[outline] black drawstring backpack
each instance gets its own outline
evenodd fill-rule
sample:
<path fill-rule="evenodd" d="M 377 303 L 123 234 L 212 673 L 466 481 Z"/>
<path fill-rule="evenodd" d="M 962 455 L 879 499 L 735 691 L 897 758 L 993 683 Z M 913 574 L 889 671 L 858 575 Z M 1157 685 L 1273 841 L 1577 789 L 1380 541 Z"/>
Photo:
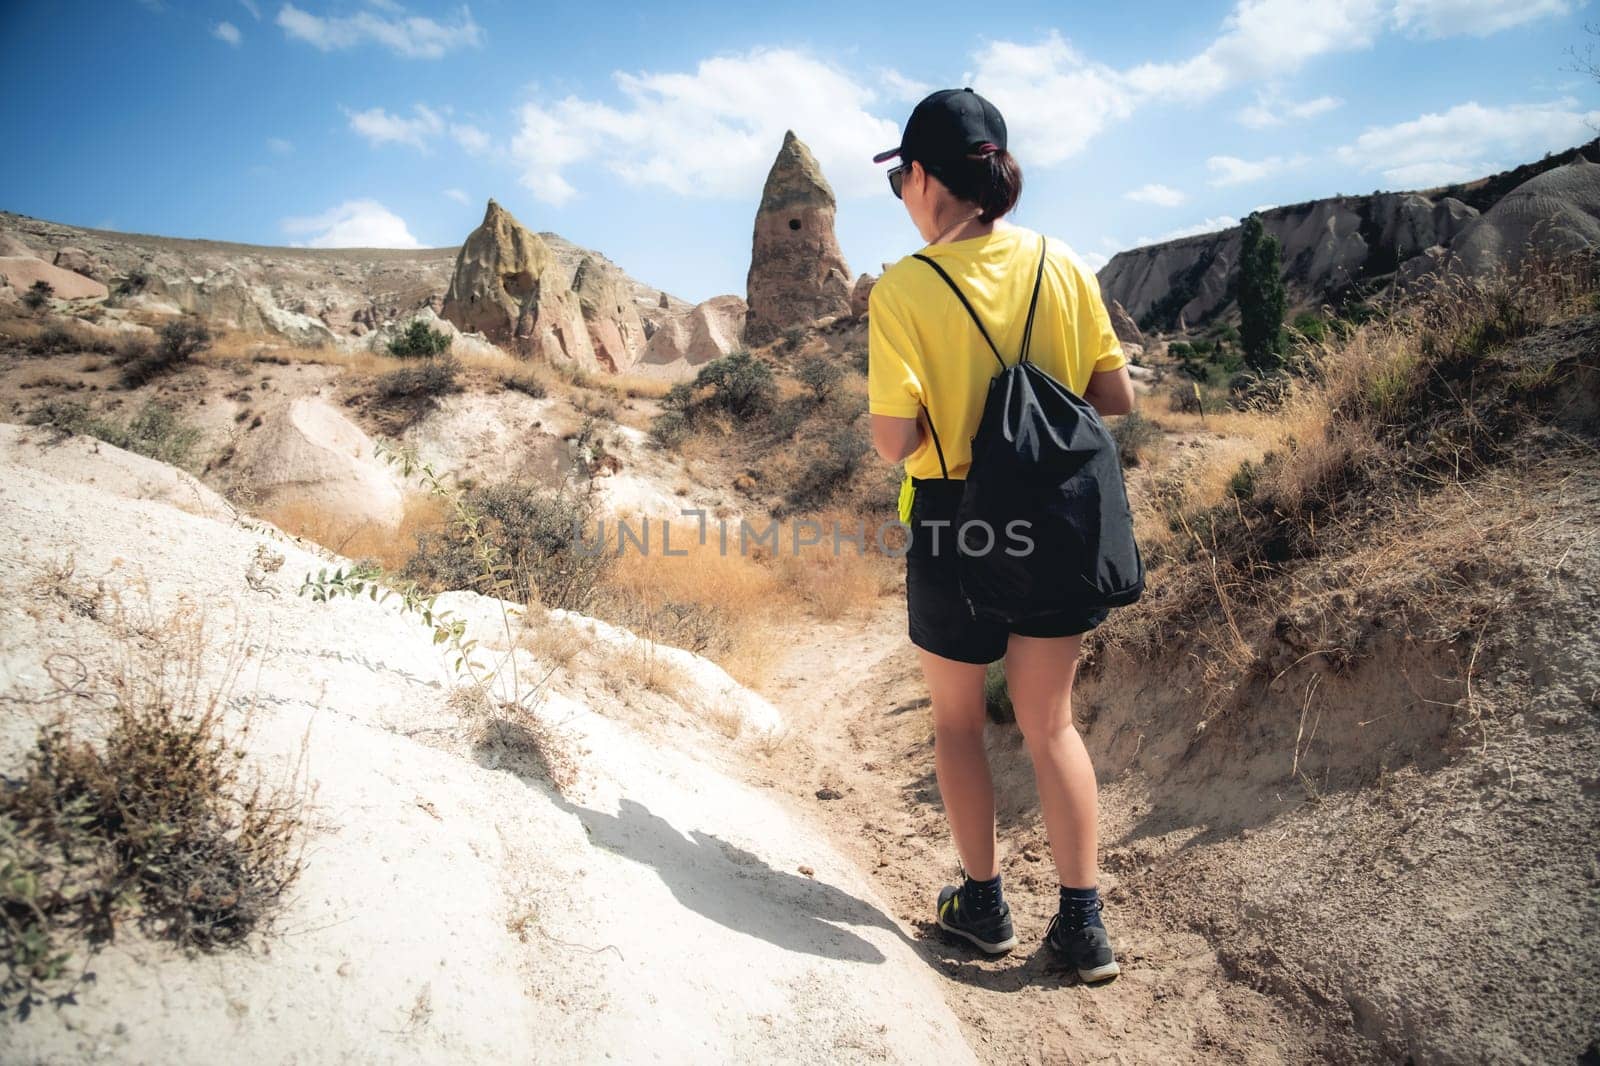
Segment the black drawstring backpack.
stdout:
<path fill-rule="evenodd" d="M 974 617 L 1007 624 L 1024 623 L 1065 612 L 1125 606 L 1139 600 L 1144 588 L 1143 564 L 1133 536 L 1133 525 L 1116 445 L 1094 407 L 1027 359 L 1045 260 L 1044 238 L 1018 362 L 1007 366 L 963 291 L 932 258 L 915 255 L 934 269 L 958 297 L 999 362 L 1002 371 L 990 382 L 956 518 L 959 583 Z M 944 477 L 949 474 L 930 416 L 929 425 Z"/>

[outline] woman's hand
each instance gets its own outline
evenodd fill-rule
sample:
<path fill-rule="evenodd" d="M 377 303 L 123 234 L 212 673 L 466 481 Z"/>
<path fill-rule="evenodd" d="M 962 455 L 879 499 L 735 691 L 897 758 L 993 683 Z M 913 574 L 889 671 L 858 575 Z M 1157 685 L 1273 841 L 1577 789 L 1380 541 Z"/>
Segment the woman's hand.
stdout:
<path fill-rule="evenodd" d="M 1132 380 L 1125 365 L 1113 371 L 1093 372 L 1082 396 L 1102 415 L 1122 415 L 1130 413 L 1134 409 L 1135 395 Z"/>
<path fill-rule="evenodd" d="M 922 444 L 922 431 L 920 417 L 909 418 L 872 414 L 870 418 L 873 444 L 878 454 L 890 463 L 898 462 L 915 452 Z"/>

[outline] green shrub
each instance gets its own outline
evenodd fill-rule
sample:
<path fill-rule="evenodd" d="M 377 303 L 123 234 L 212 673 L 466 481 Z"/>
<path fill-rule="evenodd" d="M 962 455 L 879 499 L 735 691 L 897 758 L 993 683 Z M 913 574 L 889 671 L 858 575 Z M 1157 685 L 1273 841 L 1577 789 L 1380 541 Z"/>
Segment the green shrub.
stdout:
<path fill-rule="evenodd" d="M 388 351 L 396 357 L 430 357 L 444 354 L 450 350 L 453 342 L 449 334 L 431 327 L 424 318 L 413 318 L 402 331 L 388 343 Z"/>
<path fill-rule="evenodd" d="M 470 516 L 477 529 L 469 529 L 459 519 L 439 533 L 426 533 L 418 538 L 418 549 L 405 566 L 402 576 L 438 590 L 466 589 L 548 607 L 585 611 L 615 555 L 613 540 L 607 539 L 612 550 L 582 552 L 577 538 L 581 535 L 592 547 L 596 538 L 597 505 L 590 493 L 569 489 L 550 492 L 521 483 L 474 488 L 465 494 L 463 513 Z M 489 541 L 502 570 L 492 576 L 485 573 L 473 532 Z M 608 523 L 607 538 L 614 538 L 614 528 Z"/>
<path fill-rule="evenodd" d="M 793 326 L 784 330 L 782 336 L 782 343 L 786 350 L 796 351 L 803 345 L 807 337 L 807 330 L 800 326 Z"/>
<path fill-rule="evenodd" d="M 154 345 L 141 339 L 130 340 L 119 352 L 118 361 L 122 363 L 122 382 L 128 388 L 137 387 L 186 363 L 209 345 L 212 335 L 206 326 L 194 319 L 182 318 L 167 323 L 160 331 Z"/>
<path fill-rule="evenodd" d="M 825 401 L 836 389 L 843 377 L 843 372 L 837 364 L 830 359 L 814 355 L 802 360 L 796 371 L 796 379 L 810 391 L 817 402 Z"/>
<path fill-rule="evenodd" d="M 666 410 L 653 420 L 650 431 L 651 440 L 658 448 L 671 449 L 678 447 L 691 431 L 692 427 L 688 416 L 682 410 Z"/>
<path fill-rule="evenodd" d="M 49 282 L 42 279 L 34 282 L 22 297 L 23 302 L 28 309 L 36 311 L 42 308 L 53 298 L 55 290 Z"/>
<path fill-rule="evenodd" d="M 85 404 L 75 401 L 53 400 L 41 405 L 28 416 L 29 424 L 50 426 L 64 433 L 91 436 L 128 451 L 179 467 L 186 466 L 200 437 L 200 430 L 184 421 L 173 408 L 153 401 L 146 403 L 132 418 L 124 422 L 92 416 Z"/>
<path fill-rule="evenodd" d="M 1312 343 L 1321 343 L 1328 338 L 1330 331 L 1328 322 L 1321 316 L 1313 312 L 1302 312 L 1295 317 L 1292 324 L 1292 329 L 1306 341 Z"/>
<path fill-rule="evenodd" d="M 1195 355 L 1193 347 L 1187 342 L 1173 342 L 1168 345 L 1168 354 L 1173 357 L 1185 362 L 1192 360 Z"/>
<path fill-rule="evenodd" d="M 739 350 L 707 364 L 699 371 L 694 382 L 695 389 L 710 388 L 710 394 L 706 401 L 708 406 L 724 409 L 741 421 L 747 421 L 769 412 L 776 396 L 776 387 L 770 368 L 746 350 Z"/>
<path fill-rule="evenodd" d="M 520 370 L 508 375 L 505 379 L 506 387 L 534 398 L 544 398 L 547 394 L 547 389 L 543 381 L 531 371 L 525 370 Z"/>

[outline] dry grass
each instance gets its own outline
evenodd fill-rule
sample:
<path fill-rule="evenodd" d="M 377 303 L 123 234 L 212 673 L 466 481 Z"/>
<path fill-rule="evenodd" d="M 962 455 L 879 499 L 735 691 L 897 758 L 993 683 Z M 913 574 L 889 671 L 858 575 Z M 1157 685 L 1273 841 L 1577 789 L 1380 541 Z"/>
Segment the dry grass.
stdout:
<path fill-rule="evenodd" d="M 1517 509 L 1516 478 L 1551 479 L 1550 464 L 1594 459 L 1594 447 L 1553 423 L 1560 397 L 1572 393 L 1586 354 L 1559 339 L 1517 348 L 1515 340 L 1593 308 L 1598 276 L 1594 261 L 1531 262 L 1519 276 L 1449 282 L 1415 303 L 1398 307 L 1313 352 L 1312 371 L 1277 410 L 1199 417 L 1171 413 L 1156 396 L 1146 409 L 1149 418 L 1201 440 L 1148 479 L 1135 511 L 1150 573 L 1146 597 L 1137 607 L 1116 613 L 1092 640 L 1154 651 L 1187 641 L 1204 663 L 1212 696 L 1224 695 L 1251 677 L 1275 673 L 1264 657 L 1285 640 L 1341 669 L 1361 654 L 1364 622 L 1387 612 L 1403 619 L 1404 632 L 1434 640 L 1457 640 L 1474 631 L 1485 604 L 1470 584 L 1450 579 L 1456 569 L 1507 566 L 1507 541 L 1485 533 Z"/>
<path fill-rule="evenodd" d="M 305 501 L 284 501 L 263 510 L 259 516 L 293 536 L 302 537 L 348 558 L 375 561 L 387 571 L 398 572 L 417 551 L 419 535 L 441 531 L 448 521 L 444 503 L 435 496 L 412 495 L 407 497 L 403 516 L 398 526 L 390 527 L 336 512 L 323 505 Z"/>

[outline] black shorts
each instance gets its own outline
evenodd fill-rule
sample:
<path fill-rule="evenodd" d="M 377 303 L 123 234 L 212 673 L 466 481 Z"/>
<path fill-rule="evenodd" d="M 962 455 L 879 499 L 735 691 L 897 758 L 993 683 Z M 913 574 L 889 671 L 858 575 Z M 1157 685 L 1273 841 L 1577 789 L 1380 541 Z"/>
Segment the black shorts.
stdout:
<path fill-rule="evenodd" d="M 907 577 L 908 634 L 913 644 L 942 657 L 982 665 L 1003 658 L 1010 633 L 1035 637 L 1065 637 L 1090 631 L 1106 619 L 1109 610 L 1077 611 L 1010 626 L 973 617 L 959 586 L 954 521 L 963 486 L 961 479 L 913 479 L 914 491 L 910 520 L 911 536 L 906 555 Z M 931 527 L 924 523 L 942 521 L 949 524 Z"/>

